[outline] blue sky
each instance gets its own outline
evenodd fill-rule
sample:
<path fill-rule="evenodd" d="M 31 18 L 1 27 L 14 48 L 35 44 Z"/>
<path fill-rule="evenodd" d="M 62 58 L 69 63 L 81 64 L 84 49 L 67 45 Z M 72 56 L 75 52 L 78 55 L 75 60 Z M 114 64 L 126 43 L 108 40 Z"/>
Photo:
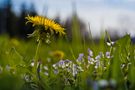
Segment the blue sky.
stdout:
<path fill-rule="evenodd" d="M 20 5 L 24 2 L 26 2 L 28 6 L 32 3 L 35 5 L 37 12 L 41 15 L 45 15 L 46 13 L 46 9 L 44 8 L 48 7 L 47 16 L 52 17 L 53 17 L 59 14 L 62 18 L 64 21 L 65 17 L 67 17 L 72 14 L 72 3 L 75 2 L 76 4 L 77 12 L 80 18 L 85 19 L 83 20 L 87 23 L 89 22 L 91 25 L 92 33 L 95 35 L 99 35 L 100 31 L 104 29 L 108 29 L 113 28 L 114 30 L 118 30 L 119 29 L 120 34 L 124 34 L 126 32 L 131 33 L 131 35 L 135 35 L 135 0 L 12 0 L 13 2 L 14 9 L 15 11 L 19 11 L 20 9 Z M 1 3 L 2 0 L 0 0 Z"/>

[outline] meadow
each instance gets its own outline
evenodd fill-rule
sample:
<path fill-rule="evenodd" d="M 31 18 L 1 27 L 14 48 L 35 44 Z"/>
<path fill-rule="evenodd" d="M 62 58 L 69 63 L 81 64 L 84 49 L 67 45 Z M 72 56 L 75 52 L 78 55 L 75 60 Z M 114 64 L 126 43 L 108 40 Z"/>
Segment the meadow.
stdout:
<path fill-rule="evenodd" d="M 135 56 L 134 44 L 132 44 L 130 35 L 125 35 L 116 41 L 112 41 L 108 33 L 106 31 L 103 35 L 102 34 L 98 43 L 93 40 L 91 34 L 89 34 L 89 40 L 85 41 L 84 39 L 81 39 L 79 33 L 74 32 L 73 35 L 74 36 L 72 41 L 66 40 L 66 35 L 58 37 L 57 40 L 53 37 L 48 39 L 53 33 L 47 31 L 40 33 L 40 30 L 35 33 L 28 36 L 33 37 L 26 41 L 16 38 L 11 38 L 7 35 L 1 35 L 0 38 L 0 90 L 135 90 L 135 79 L 134 75 L 135 67 Z M 78 27 L 76 23 L 73 27 L 73 32 Z M 32 35 L 36 36 L 36 40 Z M 42 26 L 37 28 L 42 29 Z M 57 32 L 63 34 L 63 32 Z M 48 35 L 49 32 L 49 37 Z"/>

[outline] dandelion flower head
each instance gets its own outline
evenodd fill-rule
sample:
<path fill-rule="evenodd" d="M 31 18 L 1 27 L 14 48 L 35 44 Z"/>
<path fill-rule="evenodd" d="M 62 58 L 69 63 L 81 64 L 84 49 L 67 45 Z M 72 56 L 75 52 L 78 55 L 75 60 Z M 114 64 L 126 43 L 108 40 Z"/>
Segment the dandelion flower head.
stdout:
<path fill-rule="evenodd" d="M 54 57 L 59 59 L 63 59 L 64 55 L 64 52 L 60 51 L 61 50 L 57 50 L 50 53 L 50 55 Z"/>
<path fill-rule="evenodd" d="M 26 24 L 30 22 L 31 24 L 32 22 L 33 26 L 39 25 L 37 26 L 42 26 L 46 29 L 44 30 L 51 30 L 49 31 L 53 33 L 55 30 L 55 32 L 60 34 L 61 35 L 65 35 L 64 29 L 65 30 L 62 26 L 61 28 L 61 25 L 58 24 L 54 21 L 45 17 L 41 16 L 29 16 L 29 14 L 26 18 L 28 21 L 27 20 Z"/>

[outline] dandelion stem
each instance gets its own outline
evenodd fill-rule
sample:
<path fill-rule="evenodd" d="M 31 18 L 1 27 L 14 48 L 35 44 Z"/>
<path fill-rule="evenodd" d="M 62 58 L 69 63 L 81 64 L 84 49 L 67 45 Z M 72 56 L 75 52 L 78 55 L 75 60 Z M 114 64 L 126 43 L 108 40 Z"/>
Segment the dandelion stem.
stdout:
<path fill-rule="evenodd" d="M 36 51 L 34 59 L 35 61 L 34 62 L 34 66 L 36 72 L 38 62 L 38 58 L 39 48 L 41 44 L 41 40 L 39 40 Z"/>

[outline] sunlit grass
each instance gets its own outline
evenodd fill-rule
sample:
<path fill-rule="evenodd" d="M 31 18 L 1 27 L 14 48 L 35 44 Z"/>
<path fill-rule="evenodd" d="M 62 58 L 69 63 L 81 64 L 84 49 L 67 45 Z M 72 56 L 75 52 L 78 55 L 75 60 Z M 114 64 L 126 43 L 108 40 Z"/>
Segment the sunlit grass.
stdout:
<path fill-rule="evenodd" d="M 76 31 L 74 31 L 78 26 L 75 19 L 72 32 L 74 36 L 75 33 L 74 39 L 70 42 L 66 39 L 62 37 L 57 40 L 52 40 L 50 44 L 43 42 L 38 48 L 38 52 L 36 58 L 35 57 L 36 48 L 38 43 L 33 38 L 28 41 L 24 41 L 20 39 L 14 38 L 10 38 L 7 36 L 0 36 L 0 48 L 1 46 L 0 53 L 0 90 L 57 90 L 113 90 L 131 90 L 135 89 L 135 79 L 134 75 L 135 67 L 135 56 L 134 58 L 135 53 L 134 46 L 131 42 L 130 35 L 125 35 L 120 39 L 114 42 L 113 43 L 107 32 L 101 36 L 99 43 L 95 43 L 94 40 L 90 44 L 92 38 L 90 35 L 90 40 L 84 42 L 84 40 L 78 35 Z M 108 40 L 109 38 L 109 42 L 106 41 L 106 36 Z M 35 59 L 37 59 L 36 65 L 35 64 Z M 80 37 L 80 38 L 76 41 L 77 37 Z M 34 67 L 34 72 L 33 70 Z"/>

